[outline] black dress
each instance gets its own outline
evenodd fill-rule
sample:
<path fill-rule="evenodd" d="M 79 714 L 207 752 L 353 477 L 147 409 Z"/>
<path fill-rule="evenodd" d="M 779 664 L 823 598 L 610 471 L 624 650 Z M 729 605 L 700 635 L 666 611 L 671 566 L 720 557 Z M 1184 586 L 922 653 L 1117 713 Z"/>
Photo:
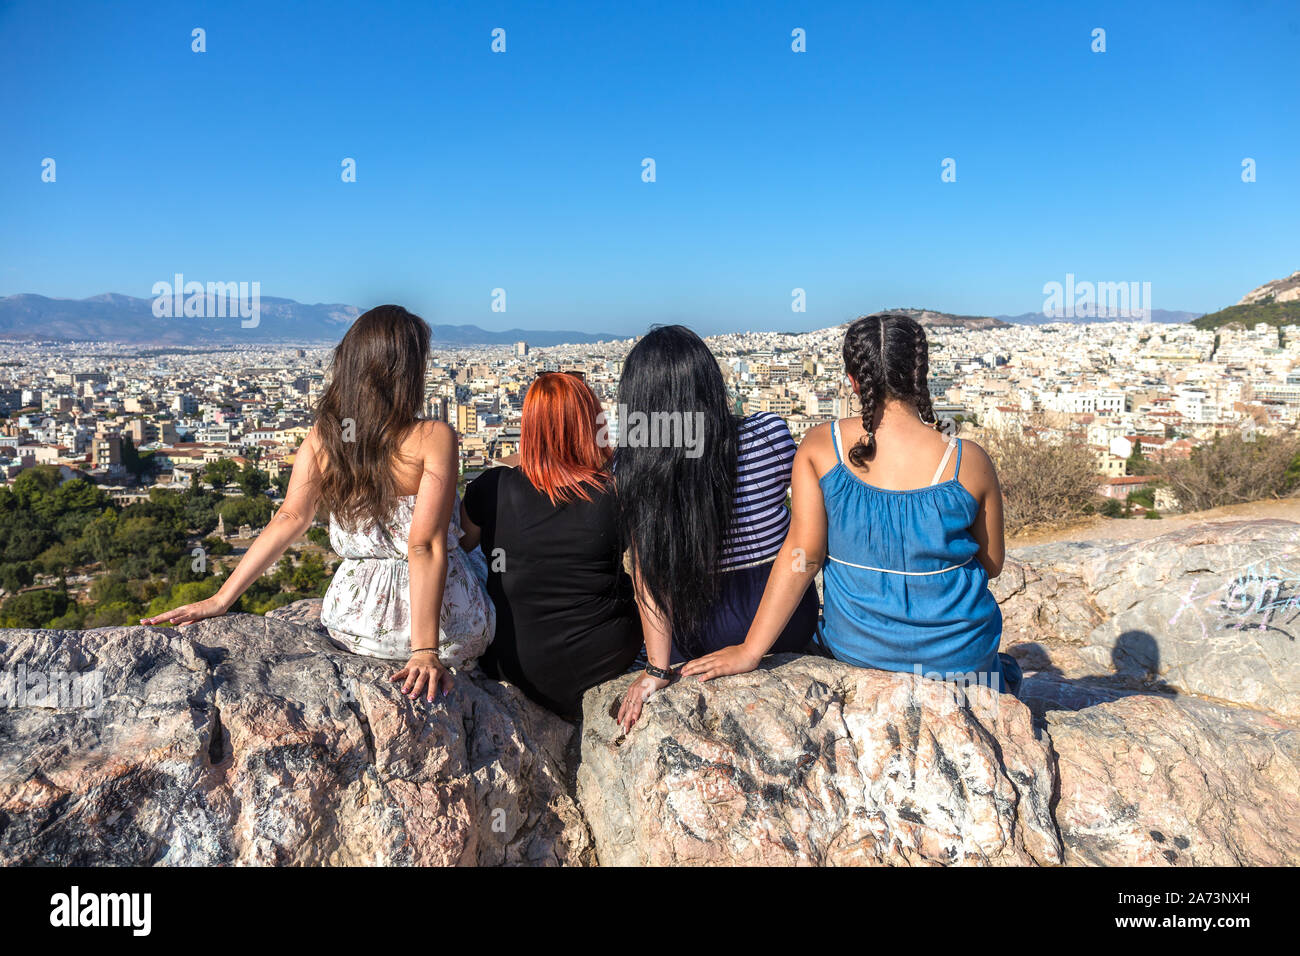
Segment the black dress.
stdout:
<path fill-rule="evenodd" d="M 627 671 L 643 640 L 630 579 L 623 569 L 614 492 L 590 489 L 591 502 L 578 499 L 556 506 L 517 469 L 498 467 L 486 471 L 468 485 L 463 499 L 467 517 L 482 529 L 481 545 L 489 567 L 487 590 L 497 609 L 496 634 L 480 663 L 487 674 L 514 683 L 533 700 L 567 719 L 580 717 L 582 692 Z"/>

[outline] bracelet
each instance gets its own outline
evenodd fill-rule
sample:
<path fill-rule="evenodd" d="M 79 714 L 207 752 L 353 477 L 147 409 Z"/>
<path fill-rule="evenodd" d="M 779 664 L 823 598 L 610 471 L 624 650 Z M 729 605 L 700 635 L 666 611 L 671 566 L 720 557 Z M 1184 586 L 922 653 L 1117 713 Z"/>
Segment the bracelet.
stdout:
<path fill-rule="evenodd" d="M 425 652 L 432 652 L 437 653 L 438 649 L 436 646 L 431 648 L 419 648 L 410 650 L 412 655 L 416 653 Z"/>
<path fill-rule="evenodd" d="M 645 667 L 645 671 L 648 675 L 658 679 L 672 681 L 675 677 L 674 671 L 670 668 L 659 668 L 647 662 Z"/>

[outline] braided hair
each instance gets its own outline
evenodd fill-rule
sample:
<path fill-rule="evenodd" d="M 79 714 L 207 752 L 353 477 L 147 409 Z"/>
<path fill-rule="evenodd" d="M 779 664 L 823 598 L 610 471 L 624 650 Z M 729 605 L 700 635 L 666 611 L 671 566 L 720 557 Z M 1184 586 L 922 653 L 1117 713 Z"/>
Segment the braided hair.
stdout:
<path fill-rule="evenodd" d="M 855 466 L 863 468 L 875 449 L 875 416 L 889 397 L 915 404 L 923 421 L 935 428 L 939 427 L 928 386 L 928 345 L 924 329 L 915 319 L 905 313 L 885 312 L 860 317 L 849 326 L 844 339 L 842 354 L 846 373 L 858 383 L 864 434 L 848 451 L 848 460 Z"/>

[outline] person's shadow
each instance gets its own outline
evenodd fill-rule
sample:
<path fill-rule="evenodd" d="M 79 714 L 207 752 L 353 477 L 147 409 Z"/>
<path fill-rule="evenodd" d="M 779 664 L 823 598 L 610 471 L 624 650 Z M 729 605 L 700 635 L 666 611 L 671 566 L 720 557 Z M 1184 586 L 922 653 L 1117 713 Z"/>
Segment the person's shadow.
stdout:
<path fill-rule="evenodd" d="M 1112 672 L 1069 677 L 1053 663 L 1048 649 L 1037 643 L 1014 645 L 1008 652 L 1019 660 L 1025 673 L 1019 696 L 1040 724 L 1048 710 L 1076 711 L 1099 704 L 1138 694 L 1176 696 L 1178 692 L 1159 677 L 1160 653 L 1156 638 L 1147 631 L 1129 630 L 1120 634 L 1111 649 Z"/>

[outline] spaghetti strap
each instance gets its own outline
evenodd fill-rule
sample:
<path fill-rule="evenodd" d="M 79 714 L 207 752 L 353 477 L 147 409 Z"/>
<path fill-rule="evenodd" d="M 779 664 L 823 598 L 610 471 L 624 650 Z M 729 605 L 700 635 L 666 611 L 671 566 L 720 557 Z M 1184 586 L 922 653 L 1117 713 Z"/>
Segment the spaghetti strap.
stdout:
<path fill-rule="evenodd" d="M 961 463 L 962 449 L 962 440 L 958 438 L 956 439 L 957 450 L 956 461 L 954 467 L 954 474 L 953 479 L 956 480 L 958 479 Z"/>
<path fill-rule="evenodd" d="M 945 452 L 938 466 L 930 483 L 931 486 L 938 484 L 941 477 L 952 455 L 956 439 L 949 438 Z"/>
<path fill-rule="evenodd" d="M 841 442 L 839 421 L 838 419 L 833 422 L 832 432 L 833 441 L 837 462 L 842 463 L 841 448 Z"/>

